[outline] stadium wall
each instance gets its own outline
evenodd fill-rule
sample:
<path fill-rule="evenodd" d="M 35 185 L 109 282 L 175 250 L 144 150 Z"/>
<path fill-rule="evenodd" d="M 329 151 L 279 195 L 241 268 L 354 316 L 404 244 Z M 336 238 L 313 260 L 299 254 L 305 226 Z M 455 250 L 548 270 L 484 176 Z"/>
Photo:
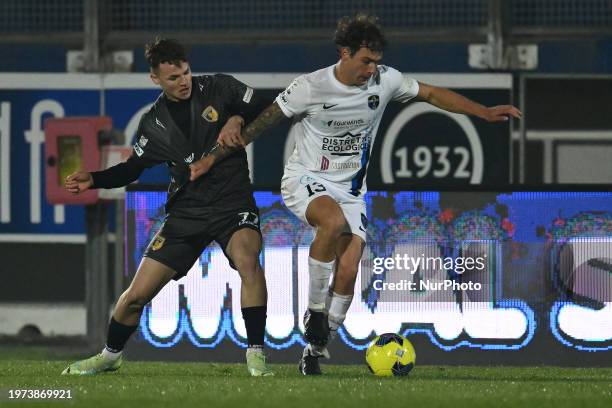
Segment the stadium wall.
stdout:
<path fill-rule="evenodd" d="M 211 72 L 308 72 L 327 65 L 336 58 L 336 52 L 330 41 L 315 41 L 309 44 L 302 42 L 279 44 L 235 44 L 201 45 L 192 46 L 190 56 L 192 64 L 195 70 Z M 532 72 L 541 73 L 576 73 L 601 74 L 612 73 L 612 38 L 603 37 L 596 39 L 533 41 L 538 47 L 538 68 Z M 385 55 L 385 63 L 404 72 L 479 72 L 468 65 L 468 43 L 463 42 L 423 43 L 391 43 Z M 27 44 L 0 44 L 0 54 L 4 56 L 0 68 L 0 72 L 67 72 L 66 53 L 70 48 L 66 46 Z M 129 49 L 134 53 L 133 71 L 138 72 L 146 72 L 148 68 L 145 61 L 142 47 Z"/>

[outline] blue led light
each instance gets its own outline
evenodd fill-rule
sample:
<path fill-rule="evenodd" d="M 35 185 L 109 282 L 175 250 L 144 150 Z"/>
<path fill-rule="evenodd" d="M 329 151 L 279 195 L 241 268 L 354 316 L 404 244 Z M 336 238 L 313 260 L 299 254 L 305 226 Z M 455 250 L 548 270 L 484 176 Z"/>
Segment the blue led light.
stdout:
<path fill-rule="evenodd" d="M 564 345 L 571 348 L 582 351 L 593 352 L 607 351 L 612 350 L 612 338 L 604 339 L 591 340 L 587 342 L 580 342 L 584 344 L 581 344 L 566 337 L 570 336 L 563 336 L 561 333 L 558 320 L 559 314 L 562 308 L 568 305 L 575 305 L 573 302 L 559 301 L 554 303 L 550 313 L 550 330 L 557 339 L 560 342 Z M 595 344 L 600 343 L 609 343 L 606 345 L 598 346 Z M 583 345 L 586 343 L 592 345 Z"/>

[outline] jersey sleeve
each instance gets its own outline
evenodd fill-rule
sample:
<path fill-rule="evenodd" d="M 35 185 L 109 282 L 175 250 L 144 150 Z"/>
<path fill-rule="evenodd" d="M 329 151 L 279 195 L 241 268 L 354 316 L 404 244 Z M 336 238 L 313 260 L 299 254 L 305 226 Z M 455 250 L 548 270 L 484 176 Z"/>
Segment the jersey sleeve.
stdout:
<path fill-rule="evenodd" d="M 123 162 L 102 171 L 92 172 L 93 184 L 92 188 L 113 188 L 125 186 L 136 180 L 141 174 L 145 168 L 138 160 L 136 155 L 133 153 L 127 160 Z"/>
<path fill-rule="evenodd" d="M 275 100 L 287 118 L 299 115 L 303 113 L 307 110 L 310 99 L 310 89 L 308 81 L 302 75 L 293 81 L 284 91 L 279 94 Z"/>
<path fill-rule="evenodd" d="M 400 102 L 405 103 L 417 96 L 419 91 L 419 84 L 415 79 L 402 75 L 402 73 L 392 68 L 389 68 L 389 73 L 391 78 L 392 92 L 392 100 Z"/>
<path fill-rule="evenodd" d="M 232 76 L 223 74 L 218 74 L 214 77 L 222 83 L 224 89 L 228 95 L 230 111 L 230 116 L 235 115 L 239 115 L 248 123 L 251 121 L 263 110 L 264 104 L 258 92 L 251 87 L 243 83 Z"/>

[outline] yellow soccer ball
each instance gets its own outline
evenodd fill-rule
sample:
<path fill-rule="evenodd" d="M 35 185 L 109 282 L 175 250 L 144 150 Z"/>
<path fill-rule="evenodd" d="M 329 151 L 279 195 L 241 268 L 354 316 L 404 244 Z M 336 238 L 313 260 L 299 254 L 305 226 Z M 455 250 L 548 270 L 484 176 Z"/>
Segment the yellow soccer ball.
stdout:
<path fill-rule="evenodd" d="M 408 339 L 400 335 L 392 333 L 386 333 L 376 337 L 368 347 L 366 353 L 366 361 L 369 369 L 375 376 L 405 376 L 413 369 L 416 360 L 416 356 L 414 348 Z"/>

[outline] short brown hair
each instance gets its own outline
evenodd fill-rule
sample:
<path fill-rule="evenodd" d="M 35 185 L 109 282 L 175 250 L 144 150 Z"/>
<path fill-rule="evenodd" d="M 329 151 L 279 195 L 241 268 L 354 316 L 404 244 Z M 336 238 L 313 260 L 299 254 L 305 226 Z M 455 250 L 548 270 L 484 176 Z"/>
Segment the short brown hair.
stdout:
<path fill-rule="evenodd" d="M 361 48 L 367 48 L 375 52 L 382 52 L 386 46 L 386 40 L 378 21 L 378 17 L 374 15 L 363 13 L 357 13 L 352 18 L 347 16 L 342 17 L 338 22 L 334 40 L 338 47 L 348 47 L 351 51 L 352 56 Z"/>

